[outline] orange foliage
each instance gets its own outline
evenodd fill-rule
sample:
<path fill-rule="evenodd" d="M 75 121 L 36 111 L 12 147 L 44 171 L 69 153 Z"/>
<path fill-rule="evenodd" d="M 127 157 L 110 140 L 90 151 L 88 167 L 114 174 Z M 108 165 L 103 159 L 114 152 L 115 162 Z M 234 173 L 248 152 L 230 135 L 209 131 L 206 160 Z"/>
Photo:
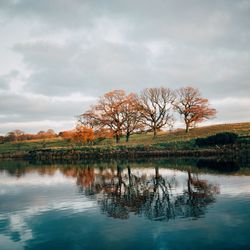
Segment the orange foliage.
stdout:
<path fill-rule="evenodd" d="M 91 185 L 93 182 L 95 178 L 94 169 L 95 168 L 85 168 L 81 169 L 81 171 L 78 171 L 77 180 L 77 184 L 83 187 L 87 187 L 91 186 Z"/>
<path fill-rule="evenodd" d="M 138 124 L 140 115 L 138 110 L 136 107 L 136 101 L 135 94 L 131 94 L 127 96 L 124 90 L 115 90 L 105 94 L 101 97 L 99 99 L 96 105 L 93 105 L 90 109 L 80 116 L 80 122 L 85 125 L 87 125 L 95 129 L 98 133 L 98 138 L 103 138 L 102 134 L 100 137 L 99 137 L 100 133 L 104 132 L 103 128 L 107 131 L 112 131 L 112 135 L 116 137 L 116 142 L 119 142 L 121 135 L 126 134 L 128 138 L 133 132 L 139 128 Z"/>
<path fill-rule="evenodd" d="M 113 138 L 114 134 L 110 129 L 100 128 L 100 129 L 95 131 L 95 137 L 96 139 L 100 139 Z"/>
<path fill-rule="evenodd" d="M 59 136 L 65 139 L 72 139 L 74 136 L 75 131 L 70 130 L 68 131 L 63 131 L 59 133 Z"/>
<path fill-rule="evenodd" d="M 116 141 L 119 142 L 122 134 L 122 127 L 124 122 L 124 118 L 122 114 L 123 105 L 126 99 L 126 94 L 124 90 L 114 90 L 103 95 L 99 100 L 97 104 L 91 107 L 91 109 L 84 113 L 81 117 L 84 121 L 80 121 L 85 125 L 86 121 L 90 127 L 94 127 L 98 130 L 103 128 L 112 130 L 116 138 Z"/>
<path fill-rule="evenodd" d="M 184 87 L 176 91 L 177 95 L 177 98 L 175 103 L 174 104 L 175 108 L 184 119 L 185 125 L 186 123 L 186 132 L 188 132 L 190 127 L 195 125 L 207 119 L 213 118 L 216 114 L 216 110 L 209 107 L 208 99 L 202 98 L 200 93 L 198 89 L 191 87 Z"/>
<path fill-rule="evenodd" d="M 79 125 L 76 128 L 74 133 L 73 134 L 73 140 L 79 143 L 87 143 L 93 141 L 94 137 L 94 133 L 93 129 L 85 126 Z"/>

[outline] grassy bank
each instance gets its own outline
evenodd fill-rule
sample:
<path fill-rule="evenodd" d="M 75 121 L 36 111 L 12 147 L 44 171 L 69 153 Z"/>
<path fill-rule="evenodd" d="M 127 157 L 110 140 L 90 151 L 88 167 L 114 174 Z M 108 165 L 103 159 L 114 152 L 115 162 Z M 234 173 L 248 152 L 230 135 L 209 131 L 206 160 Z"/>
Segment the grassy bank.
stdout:
<path fill-rule="evenodd" d="M 45 156 L 49 158 L 77 157 L 75 158 L 90 157 L 96 155 L 104 157 L 110 156 L 121 157 L 130 157 L 139 155 L 143 156 L 150 155 L 174 155 L 185 156 L 208 155 L 224 153 L 228 153 L 240 151 L 248 151 L 248 142 L 250 134 L 250 123 L 237 123 L 233 124 L 226 124 L 216 125 L 192 129 L 188 134 L 183 130 L 177 130 L 169 132 L 160 132 L 156 138 L 153 138 L 151 133 L 147 133 L 132 135 L 129 142 L 126 144 L 124 137 L 118 145 L 111 139 L 106 139 L 99 142 L 95 142 L 93 146 L 78 145 L 68 140 L 60 138 L 57 138 L 45 140 L 39 140 L 16 142 L 0 144 L 0 152 L 1 156 L 10 158 L 14 157 L 21 158 L 25 156 L 40 157 Z M 232 132 L 238 134 L 239 138 L 234 146 L 227 147 L 222 146 L 218 147 L 199 148 L 195 143 L 195 139 L 209 136 L 221 132 Z"/>

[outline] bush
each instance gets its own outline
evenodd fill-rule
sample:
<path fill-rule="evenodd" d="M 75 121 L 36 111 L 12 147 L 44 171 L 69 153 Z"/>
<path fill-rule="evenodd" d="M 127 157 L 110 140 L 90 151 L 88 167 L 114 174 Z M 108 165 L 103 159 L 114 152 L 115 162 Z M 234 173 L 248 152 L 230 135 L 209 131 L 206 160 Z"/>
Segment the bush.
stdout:
<path fill-rule="evenodd" d="M 224 133 L 219 133 L 215 135 L 204 138 L 197 138 L 195 142 L 199 147 L 202 146 L 222 145 L 229 144 L 233 144 L 237 140 L 238 136 L 237 134 L 230 132 L 222 132 Z"/>

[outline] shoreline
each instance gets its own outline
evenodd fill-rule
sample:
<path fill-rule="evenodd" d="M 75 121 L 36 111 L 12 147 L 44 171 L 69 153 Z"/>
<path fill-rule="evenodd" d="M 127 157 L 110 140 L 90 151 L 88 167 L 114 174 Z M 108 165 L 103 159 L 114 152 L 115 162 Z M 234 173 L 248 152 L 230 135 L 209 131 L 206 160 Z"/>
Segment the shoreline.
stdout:
<path fill-rule="evenodd" d="M 122 159 L 127 158 L 131 159 L 138 158 L 161 157 L 208 157 L 215 156 L 236 157 L 240 155 L 244 155 L 248 158 L 250 158 L 250 148 L 241 149 L 232 147 L 218 148 L 189 149 L 177 150 L 160 150 L 154 149 L 146 150 L 148 149 L 141 150 L 128 148 L 122 149 L 116 149 L 112 148 L 108 149 L 97 148 L 93 148 L 89 148 L 81 149 L 72 149 L 68 148 L 60 149 L 43 149 L 28 151 L 21 151 L 1 153 L 0 155 L 0 159 L 12 159 L 35 160 L 57 160 L 70 159 L 74 160 L 91 159 Z"/>

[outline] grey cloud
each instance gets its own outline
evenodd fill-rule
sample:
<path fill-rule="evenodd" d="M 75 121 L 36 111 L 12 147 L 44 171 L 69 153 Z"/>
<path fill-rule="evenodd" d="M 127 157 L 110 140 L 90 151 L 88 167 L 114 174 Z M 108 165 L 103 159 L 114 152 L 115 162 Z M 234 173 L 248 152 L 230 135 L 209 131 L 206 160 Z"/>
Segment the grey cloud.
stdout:
<path fill-rule="evenodd" d="M 248 38 L 250 34 L 247 27 L 249 26 L 250 22 L 249 15 L 250 7 L 250 3 L 246 1 L 165 1 L 161 1 L 161 6 L 150 1 L 151 5 L 147 8 L 134 8 L 135 11 L 139 9 L 141 10 L 139 15 L 134 14 L 135 22 L 139 24 L 139 33 L 137 28 L 135 32 L 138 38 L 146 39 L 155 38 L 169 38 L 189 46 L 204 47 L 209 46 L 221 48 L 227 48 L 236 49 L 249 48 Z M 140 22 L 139 18 L 143 19 L 143 22 Z"/>
<path fill-rule="evenodd" d="M 114 43 L 104 41 L 97 42 L 86 48 L 81 48 L 82 43 L 72 45 L 71 43 L 60 45 L 43 42 L 42 43 L 20 44 L 15 45 L 14 49 L 23 55 L 23 62 L 33 70 L 29 78 L 25 87 L 28 91 L 32 91 L 49 95 L 64 95 L 64 93 L 80 92 L 93 95 L 100 95 L 111 89 L 124 88 L 128 91 L 137 91 L 143 88 L 153 86 L 166 86 L 174 88 L 186 85 L 192 85 L 200 88 L 203 93 L 208 97 L 231 96 L 246 96 L 250 90 L 248 65 L 250 64 L 250 59 L 248 53 L 225 50 L 217 50 L 193 48 L 171 43 L 166 43 L 162 45 L 160 51 L 155 54 L 154 49 L 150 47 L 147 43 L 141 45 L 133 43 L 129 44 L 123 43 Z"/>
<path fill-rule="evenodd" d="M 250 99 L 249 97 L 247 98 L 229 98 L 213 100 L 212 99 L 211 103 L 215 109 L 216 108 L 218 112 L 216 121 L 223 121 L 228 123 L 231 122 L 245 122 L 249 121 L 250 113 L 250 108 L 249 110 L 250 104 Z"/>
<path fill-rule="evenodd" d="M 24 11 L 32 14 L 32 18 L 41 20 L 48 25 L 55 25 L 50 19 L 55 17 L 59 26 L 70 30 L 69 39 L 62 45 L 41 41 L 31 44 L 17 44 L 13 49 L 22 54 L 24 63 L 34 71 L 28 80 L 27 89 L 49 95 L 62 94 L 66 91 L 74 92 L 79 91 L 97 95 L 114 88 L 127 88 L 127 90 L 136 90 L 154 85 L 167 85 L 171 87 L 177 87 L 190 84 L 198 87 L 209 96 L 229 94 L 245 94 L 249 88 L 249 75 L 245 65 L 249 65 L 249 44 L 250 6 L 249 1 L 139 1 L 133 2 L 115 1 L 98 3 L 94 1 L 86 1 L 82 2 L 74 1 L 69 6 L 66 2 L 64 7 L 69 9 L 67 18 L 60 11 L 63 5 L 60 1 L 53 1 L 51 5 L 44 3 L 33 3 L 29 1 L 23 1 L 10 5 L 8 9 L 24 17 Z M 159 43 L 166 47 L 156 56 L 151 54 L 146 45 L 152 43 Z M 77 21 L 83 35 L 79 37 L 79 30 L 74 31 L 74 27 L 66 25 L 69 16 Z M 110 25 L 122 36 L 121 41 L 112 41 L 112 31 L 109 38 Z M 84 15 L 84 9 L 92 10 L 83 18 L 78 19 L 78 15 Z M 91 22 L 91 27 L 85 24 Z M 216 85 L 216 93 L 213 92 Z M 230 91 L 225 93 L 225 89 Z"/>
<path fill-rule="evenodd" d="M 57 68 L 64 67 L 68 67 L 68 66 L 70 62 L 70 56 L 75 52 L 73 48 L 67 48 L 62 45 L 56 44 L 51 43 L 43 41 L 37 41 L 39 42 L 29 43 L 18 43 L 13 46 L 13 50 L 22 54 L 24 63 L 26 63 L 31 69 L 38 70 L 42 70 L 45 68 L 50 68 L 52 67 Z"/>
<path fill-rule="evenodd" d="M 52 120 L 68 120 L 75 119 L 75 117 L 83 112 L 93 101 L 88 99 L 84 100 L 85 99 L 75 101 L 72 97 L 71 101 L 67 100 L 70 98 L 66 98 L 65 102 L 62 97 L 61 100 L 56 100 L 42 96 L 25 95 L 15 94 L 6 92 L 1 94 L 0 95 L 0 105 L 1 109 L 0 122 L 5 122 L 7 117 L 8 122 L 16 121 L 17 122 L 22 122 L 37 121 L 45 119 Z"/>
<path fill-rule="evenodd" d="M 0 2 L 1 11 L 3 15 L 8 18 L 9 17 L 16 19 L 27 19 L 34 20 L 42 26 L 46 25 L 46 27 L 50 29 L 54 27 L 55 28 L 62 28 L 66 27 L 69 28 L 75 28 L 81 26 L 85 23 L 86 25 L 91 24 L 87 21 L 91 21 L 90 16 L 94 14 L 98 16 L 97 9 L 94 11 L 91 5 L 91 1 L 80 1 L 76 0 L 68 1 L 56 0 L 52 1 L 48 0 L 41 1 L 25 0 L 20 1 L 10 0 L 4 0 Z"/>
<path fill-rule="evenodd" d="M 37 121 L 46 119 L 55 120 L 65 120 L 87 108 L 89 102 L 51 101 L 54 96 L 67 96 L 73 93 L 79 93 L 83 95 L 98 96 L 113 89 L 124 89 L 128 91 L 138 91 L 146 87 L 165 86 L 173 88 L 189 85 L 199 88 L 204 96 L 212 100 L 218 100 L 233 97 L 237 99 L 247 98 L 250 92 L 249 74 L 250 56 L 250 2 L 246 0 L 196 1 L 198 0 L 184 1 L 179 0 L 173 1 L 122 1 L 118 0 L 108 1 L 53 0 L 36 1 L 28 0 L 17 1 L 11 0 L 1 0 L 0 5 L 0 21 L 6 28 L 0 30 L 1 36 L 6 36 L 5 54 L 8 55 L 8 49 L 12 47 L 10 59 L 16 57 L 21 60 L 21 67 L 0 76 L 0 105 L 1 109 L 0 118 L 1 122 L 10 121 L 16 122 Z M 223 104 L 216 104 L 219 111 L 218 120 L 249 119 L 246 105 L 232 107 L 229 101 Z M 30 97 L 19 93 L 6 92 L 20 75 L 22 83 L 18 90 L 30 93 Z M 4 65 L 6 61 L 2 58 L 0 63 Z M 14 27 L 19 30 L 15 33 Z M 18 72 L 16 77 L 13 72 Z"/>
<path fill-rule="evenodd" d="M 105 91 L 115 88 L 132 88 L 136 84 L 142 82 L 146 88 L 153 80 L 153 76 L 149 78 L 150 70 L 147 64 L 147 52 L 144 48 L 129 46 L 122 44 L 114 44 L 107 42 L 103 42 L 86 49 L 82 49 L 79 45 L 77 48 L 73 48 L 69 45 L 59 48 L 54 45 L 44 43 L 40 44 L 15 45 L 15 50 L 22 53 L 24 61 L 33 71 L 27 82 L 26 89 L 40 93 L 51 95 L 62 95 L 66 92 L 83 92 L 86 94 L 93 94 L 100 95 Z"/>
<path fill-rule="evenodd" d="M 4 90 L 8 88 L 9 86 L 8 81 L 5 77 L 1 76 L 0 79 L 0 90 Z"/>
<path fill-rule="evenodd" d="M 198 0 L 186 1 L 177 0 L 175 1 L 141 1 L 81 1 L 77 0 L 67 1 L 61 1 L 57 0 L 53 1 L 46 0 L 42 1 L 22 0 L 24 1 L 1 1 L 1 5 L 2 13 L 13 18 L 32 19 L 39 22 L 42 27 L 45 25 L 44 33 L 50 30 L 79 29 L 83 28 L 89 30 L 93 28 L 97 20 L 101 17 L 105 17 L 114 21 L 121 20 L 128 22 L 131 28 L 131 32 L 127 34 L 130 40 L 141 41 L 147 39 L 163 39 L 170 38 L 190 45 L 201 46 L 208 45 L 237 49 L 249 48 L 249 39 L 250 33 L 248 28 L 250 24 L 249 12 L 250 10 L 250 3 L 246 0 L 196 1 Z"/>
<path fill-rule="evenodd" d="M 8 73 L 9 74 L 1 75 L 0 78 L 0 90 L 6 90 L 10 88 L 10 82 L 18 76 L 19 76 L 20 73 L 16 70 L 14 70 Z"/>
<path fill-rule="evenodd" d="M 93 100 L 86 98 L 78 98 L 77 100 L 73 97 L 67 96 L 59 98 L 49 98 L 45 96 L 26 94 L 26 95 L 5 91 L 0 93 L 0 105 L 1 109 L 0 116 L 0 135 L 15 129 L 21 129 L 27 132 L 31 132 L 35 133 L 41 130 L 45 130 L 51 128 L 55 129 L 58 132 L 67 129 L 72 129 L 75 125 L 77 120 L 77 116 L 87 109 L 93 102 Z"/>

